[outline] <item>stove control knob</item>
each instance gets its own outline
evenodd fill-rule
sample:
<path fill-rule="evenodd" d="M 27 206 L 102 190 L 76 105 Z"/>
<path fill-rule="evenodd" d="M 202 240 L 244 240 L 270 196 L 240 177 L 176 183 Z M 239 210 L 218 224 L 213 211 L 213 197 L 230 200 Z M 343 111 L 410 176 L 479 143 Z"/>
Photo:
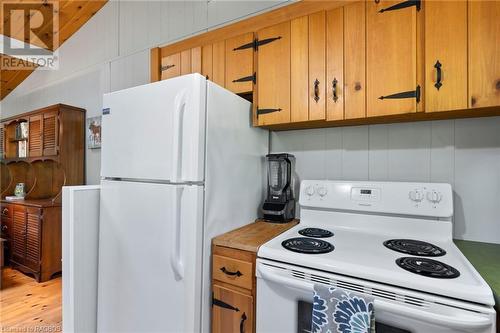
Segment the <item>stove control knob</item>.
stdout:
<path fill-rule="evenodd" d="M 424 199 L 424 195 L 422 191 L 420 190 L 414 190 L 409 192 L 409 196 L 410 200 L 414 201 L 415 202 L 420 202 Z"/>
<path fill-rule="evenodd" d="M 442 195 L 441 193 L 434 190 L 427 192 L 427 198 L 431 203 L 435 204 L 439 203 L 442 199 Z"/>
<path fill-rule="evenodd" d="M 320 187 L 317 189 L 317 193 L 321 196 L 319 197 L 323 197 L 326 196 L 327 192 L 328 192 L 326 187 L 322 187 L 324 186 Z"/>
<path fill-rule="evenodd" d="M 314 196 L 315 190 L 313 186 L 308 186 L 305 188 L 305 192 L 308 197 L 311 197 L 313 194 Z"/>

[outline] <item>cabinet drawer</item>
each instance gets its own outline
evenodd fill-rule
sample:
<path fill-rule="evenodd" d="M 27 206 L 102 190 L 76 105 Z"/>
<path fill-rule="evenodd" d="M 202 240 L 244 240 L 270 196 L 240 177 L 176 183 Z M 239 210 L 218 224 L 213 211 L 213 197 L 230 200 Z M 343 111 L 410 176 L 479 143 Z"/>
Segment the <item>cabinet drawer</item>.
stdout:
<path fill-rule="evenodd" d="M 224 333 L 228 332 L 253 333 L 253 316 L 254 302 L 253 297 L 216 285 L 213 285 L 212 314 L 212 333 Z"/>
<path fill-rule="evenodd" d="M 253 274 L 252 263 L 235 259 L 230 258 L 217 255 L 213 255 L 213 278 L 220 281 L 248 289 L 252 289 Z"/>
<path fill-rule="evenodd" d="M 8 205 L 2 205 L 0 209 L 1 211 L 1 215 L 2 217 L 6 217 L 11 218 L 12 216 L 12 207 Z"/>
<path fill-rule="evenodd" d="M 0 237 L 9 240 L 11 239 L 12 227 L 12 219 L 7 217 L 2 216 L 1 221 L 0 233 Z"/>

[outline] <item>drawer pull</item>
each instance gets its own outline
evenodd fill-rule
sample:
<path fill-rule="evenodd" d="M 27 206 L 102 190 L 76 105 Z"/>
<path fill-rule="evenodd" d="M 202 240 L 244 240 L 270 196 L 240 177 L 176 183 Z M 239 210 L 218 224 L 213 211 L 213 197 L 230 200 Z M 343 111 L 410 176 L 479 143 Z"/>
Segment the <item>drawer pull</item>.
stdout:
<path fill-rule="evenodd" d="M 225 267 L 220 268 L 220 270 L 225 274 L 229 276 L 235 276 L 239 277 L 243 275 L 239 270 L 235 272 L 228 271 Z"/>
<path fill-rule="evenodd" d="M 247 317 L 245 313 L 243 313 L 241 317 L 240 324 L 240 333 L 244 333 L 244 324 L 247 319 Z"/>
<path fill-rule="evenodd" d="M 2 211 L 3 216 L 4 215 L 7 215 L 8 213 L 8 208 L 4 208 Z"/>
<path fill-rule="evenodd" d="M 333 101 L 336 103 L 338 100 L 337 87 L 338 81 L 335 77 L 332 82 L 332 91 Z"/>
<path fill-rule="evenodd" d="M 235 311 L 235 312 L 239 312 L 240 310 L 237 308 L 227 303 L 215 298 L 216 297 L 212 297 L 212 305 Z"/>
<path fill-rule="evenodd" d="M 2 231 L 4 231 L 8 229 L 8 226 L 7 225 L 3 225 L 2 227 Z"/>

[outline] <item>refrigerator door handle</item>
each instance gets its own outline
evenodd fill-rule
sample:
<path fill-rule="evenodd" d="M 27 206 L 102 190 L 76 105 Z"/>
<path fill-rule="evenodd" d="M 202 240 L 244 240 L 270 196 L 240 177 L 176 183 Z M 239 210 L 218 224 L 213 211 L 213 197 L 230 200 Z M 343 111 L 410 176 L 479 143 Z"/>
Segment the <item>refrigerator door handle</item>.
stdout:
<path fill-rule="evenodd" d="M 182 164 L 183 124 L 183 118 L 185 109 L 186 101 L 184 90 L 176 96 L 176 107 L 174 112 L 173 133 L 172 160 L 172 166 L 173 182 L 182 182 L 180 174 L 182 170 Z"/>
<path fill-rule="evenodd" d="M 174 274 L 176 280 L 178 281 L 183 279 L 184 273 L 184 269 L 181 256 L 181 206 L 182 198 L 184 187 L 180 186 L 175 189 L 174 201 L 173 220 L 175 229 L 174 230 L 174 240 L 173 244 L 174 248 L 171 257 L 171 264 Z"/>

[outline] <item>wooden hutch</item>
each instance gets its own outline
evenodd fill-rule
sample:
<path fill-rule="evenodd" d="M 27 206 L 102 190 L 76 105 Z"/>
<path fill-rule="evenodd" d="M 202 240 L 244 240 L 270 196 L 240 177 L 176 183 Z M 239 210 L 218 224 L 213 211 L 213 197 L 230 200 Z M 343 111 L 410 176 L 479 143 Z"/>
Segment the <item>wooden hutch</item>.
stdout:
<path fill-rule="evenodd" d="M 12 267 L 34 275 L 38 282 L 46 281 L 61 270 L 61 250 L 62 246 L 61 229 L 61 188 L 66 185 L 80 185 L 85 183 L 85 110 L 67 105 L 59 104 L 1 120 L 0 127 L 0 148 L 1 238 L 5 239 L 5 257 Z M 7 201 L 5 196 L 13 196 L 17 183 L 25 183 L 25 200 Z"/>

